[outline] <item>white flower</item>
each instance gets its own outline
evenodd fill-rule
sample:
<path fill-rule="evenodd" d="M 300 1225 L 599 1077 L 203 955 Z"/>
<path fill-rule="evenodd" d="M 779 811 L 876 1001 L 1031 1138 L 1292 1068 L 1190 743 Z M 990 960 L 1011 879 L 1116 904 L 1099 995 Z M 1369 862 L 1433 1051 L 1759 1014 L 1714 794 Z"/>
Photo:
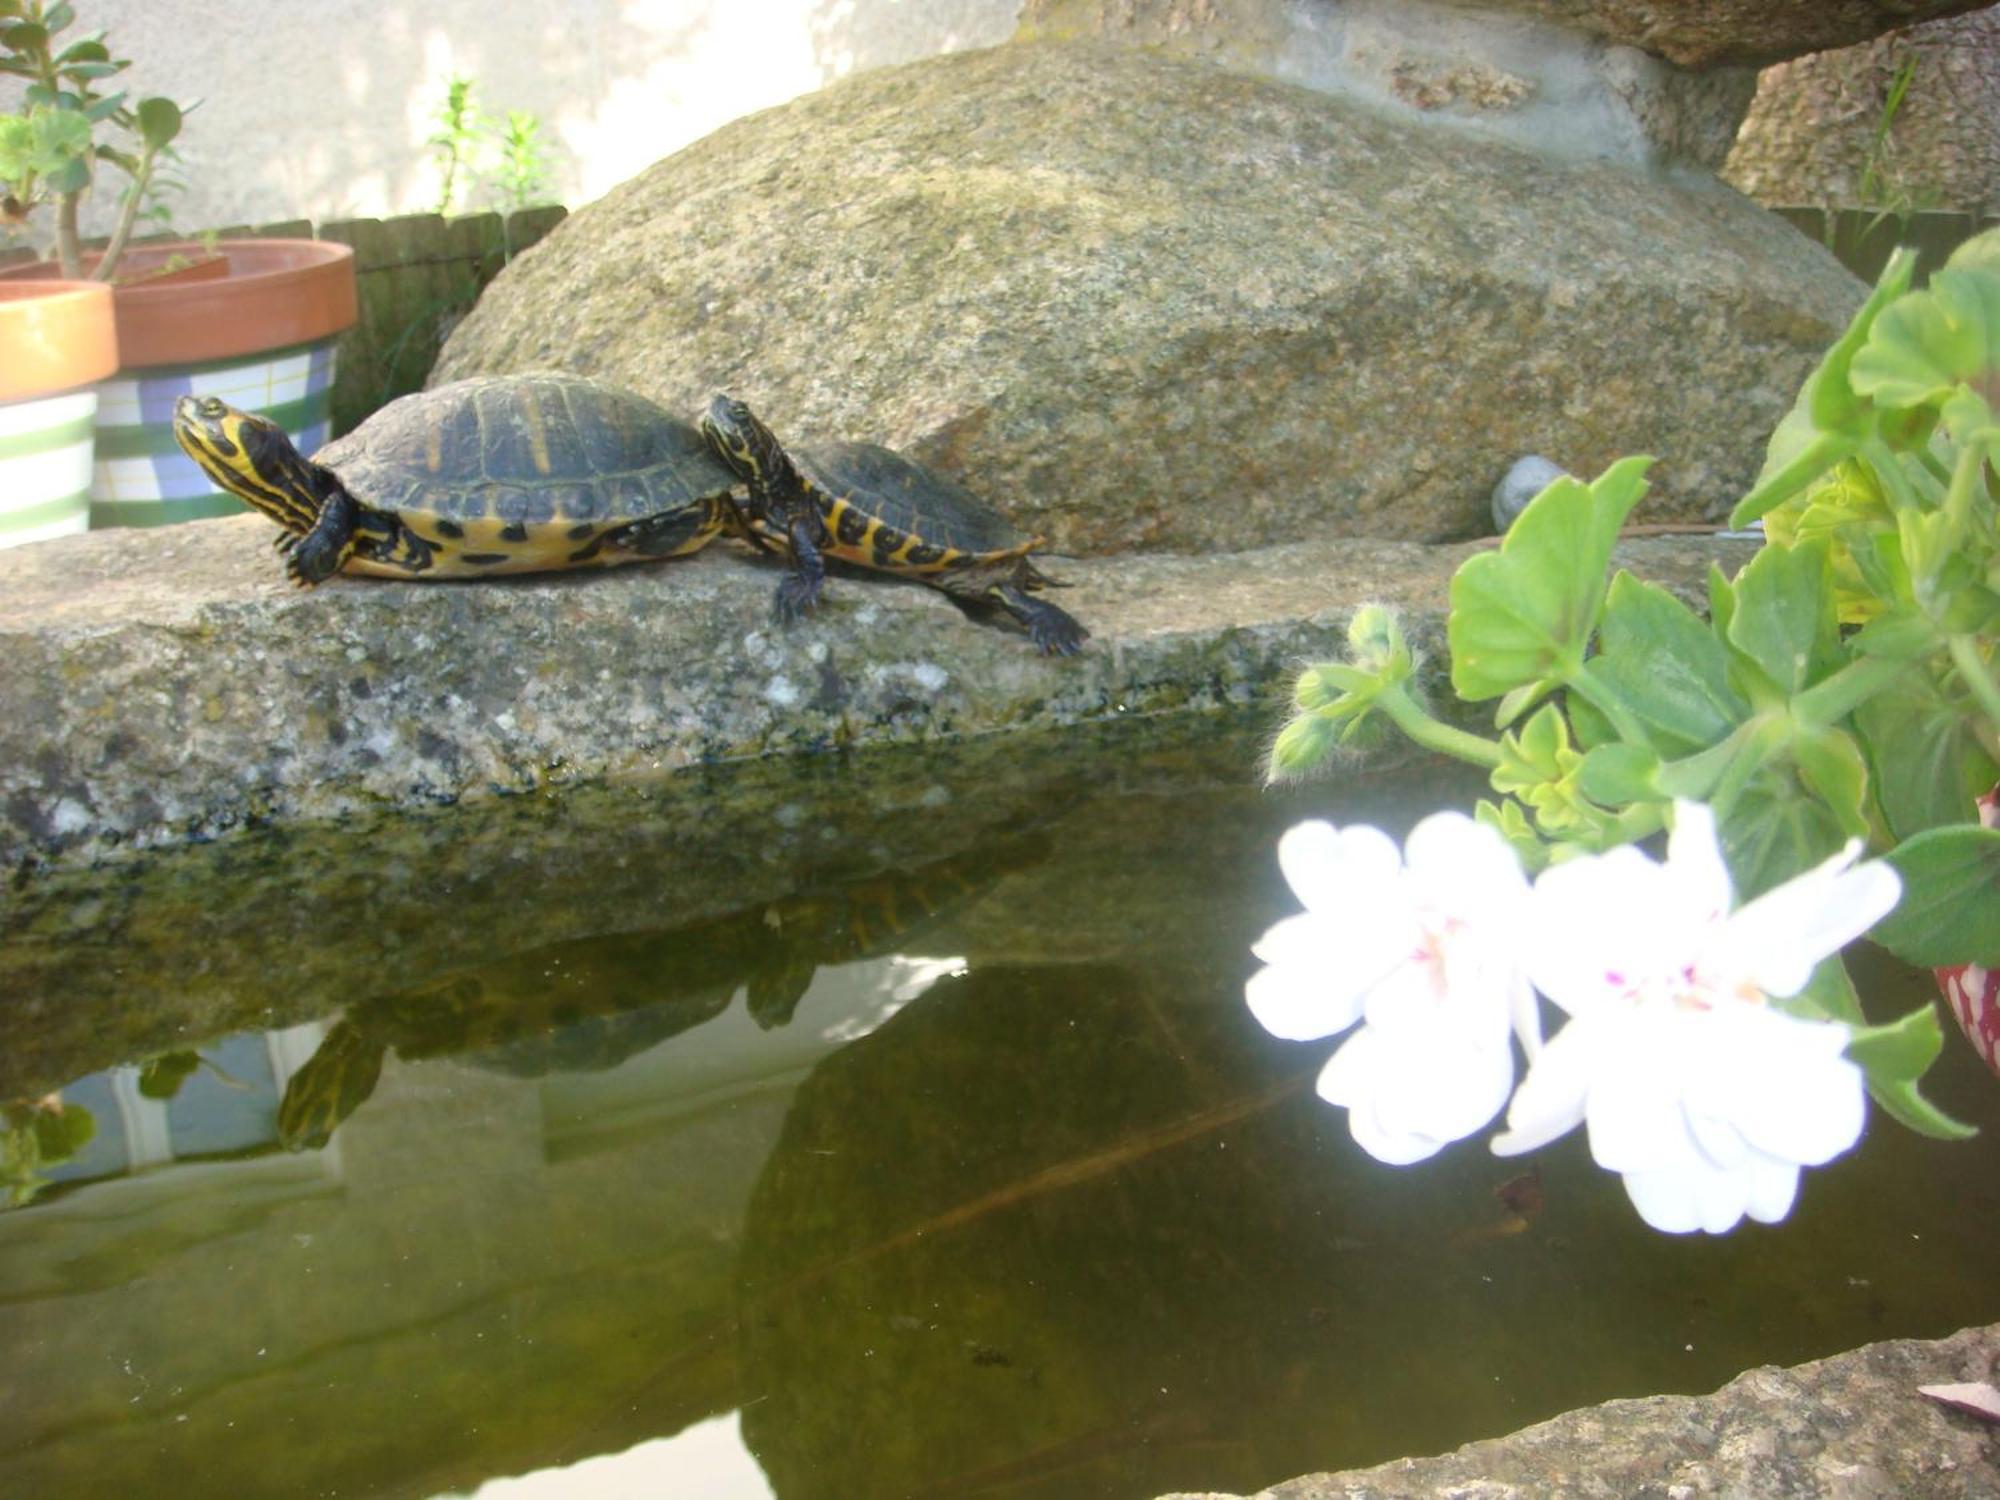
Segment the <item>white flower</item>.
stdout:
<path fill-rule="evenodd" d="M 1531 1055 L 1539 1040 L 1532 993 L 1510 949 L 1530 892 L 1514 853 L 1496 832 L 1456 812 L 1428 816 L 1410 833 L 1405 854 L 1379 829 L 1311 821 L 1292 827 L 1279 842 L 1280 867 L 1306 911 L 1275 924 L 1252 949 L 1266 965 L 1246 985 L 1246 999 L 1257 1020 L 1276 1035 L 1296 1040 L 1323 1039 L 1366 1019 L 1322 1070 L 1316 1086 L 1322 1098 L 1348 1109 L 1351 1134 L 1373 1157 L 1397 1165 L 1421 1160 L 1487 1124 L 1505 1104 L 1515 1078 L 1510 1029 L 1519 1028 Z"/>
<path fill-rule="evenodd" d="M 1722 1233 L 1745 1216 L 1774 1223 L 1790 1212 L 1802 1166 L 1821 1164 L 1856 1144 L 1865 1104 L 1861 1071 L 1844 1057 L 1846 1026 L 1793 1017 L 1767 1003 L 1799 993 L 1816 965 L 1885 916 L 1900 896 L 1899 877 L 1881 861 L 1855 867 L 1859 844 L 1732 912 L 1732 888 L 1707 807 L 1679 802 L 1664 865 L 1631 846 L 1553 866 L 1536 881 L 1524 937 L 1525 962 L 1536 987 L 1573 1017 L 1532 1063 L 1493 1147 L 1503 1156 L 1533 1150 L 1586 1121 L 1593 1158 L 1620 1175 L 1645 1222 L 1663 1231 Z"/>

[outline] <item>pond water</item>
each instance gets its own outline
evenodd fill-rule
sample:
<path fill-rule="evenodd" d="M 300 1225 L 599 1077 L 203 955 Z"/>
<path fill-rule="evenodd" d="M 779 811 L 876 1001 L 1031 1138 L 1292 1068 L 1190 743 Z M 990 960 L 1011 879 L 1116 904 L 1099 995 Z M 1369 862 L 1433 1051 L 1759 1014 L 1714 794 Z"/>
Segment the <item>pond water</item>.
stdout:
<path fill-rule="evenodd" d="M 1263 1035 L 1241 1004 L 1250 941 L 1289 904 L 1271 854 L 1277 832 L 1308 811 L 1396 828 L 1477 788 L 1454 770 L 1414 761 L 1355 782 L 1263 795 L 1250 782 L 1261 726 L 1209 721 L 1172 739 L 1141 728 L 945 754 L 902 752 L 688 776 L 660 786 L 511 800 L 372 825 L 248 834 L 104 873 L 16 885 L 0 920 L 0 1098 L 60 1097 L 96 1130 L 68 1159 L 13 1173 L 22 1205 L 0 1217 L 0 1490 L 16 1495 L 900 1497 L 1144 1497 L 1175 1489 L 1249 1490 L 1295 1474 L 1441 1450 L 1611 1396 L 1712 1389 L 1747 1367 L 2000 1319 L 2000 1177 L 1992 1169 L 2000 1090 L 1954 1038 L 1934 1078 L 1939 1101 L 1990 1132 L 1969 1146 L 1926 1142 L 1875 1116 L 1856 1156 L 1808 1177 L 1791 1221 L 1714 1240 L 1651 1233 L 1575 1137 L 1539 1154 L 1532 1185 L 1475 1140 L 1409 1171 L 1374 1164 L 1310 1090 L 1324 1052 Z M 1887 1016 L 1923 994 L 1921 978 L 1879 961 L 1862 966 L 1863 998 Z"/>

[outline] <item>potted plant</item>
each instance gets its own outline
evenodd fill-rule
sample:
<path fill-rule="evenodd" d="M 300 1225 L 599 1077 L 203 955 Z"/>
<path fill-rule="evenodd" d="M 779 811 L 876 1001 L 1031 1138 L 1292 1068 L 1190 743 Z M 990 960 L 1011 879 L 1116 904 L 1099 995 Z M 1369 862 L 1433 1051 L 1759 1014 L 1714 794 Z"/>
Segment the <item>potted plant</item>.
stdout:
<path fill-rule="evenodd" d="M 59 38 L 76 20 L 69 0 L 0 0 L 0 74 L 25 79 L 20 111 L 0 117 L 0 214 L 11 225 L 28 224 L 41 209 L 53 210 L 53 258 L 0 271 L 0 284 L 88 280 L 111 283 L 118 352 L 118 374 L 98 387 L 92 524 L 157 524 L 239 511 L 242 503 L 218 490 L 174 444 L 166 414 L 180 393 L 213 394 L 271 417 L 308 453 L 328 438 L 336 337 L 357 319 L 352 250 L 343 245 L 307 240 L 243 240 L 132 245 L 129 240 L 159 166 L 181 129 L 183 111 L 169 99 L 102 92 L 130 63 L 111 55 L 100 33 L 64 45 Z M 106 165 L 129 178 L 108 242 L 98 252 L 82 246 L 79 209 Z M 116 140 L 98 142 L 100 128 Z"/>
<path fill-rule="evenodd" d="M 99 399 L 93 386 L 118 367 L 112 293 L 103 283 L 54 281 L 0 283 L 0 547 L 37 541 L 85 529 L 88 523 L 93 454 L 93 423 Z"/>

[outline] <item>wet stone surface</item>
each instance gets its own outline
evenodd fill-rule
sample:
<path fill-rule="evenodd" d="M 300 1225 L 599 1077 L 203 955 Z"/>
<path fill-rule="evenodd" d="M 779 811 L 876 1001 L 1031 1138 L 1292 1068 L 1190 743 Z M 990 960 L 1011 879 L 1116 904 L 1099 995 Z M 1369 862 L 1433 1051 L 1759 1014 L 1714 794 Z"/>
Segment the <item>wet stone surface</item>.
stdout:
<path fill-rule="evenodd" d="M 1333 654 L 1355 603 L 1380 600 L 1404 609 L 1413 642 L 1440 661 L 1448 579 L 1466 548 L 1327 538 L 1220 556 L 1051 561 L 1049 571 L 1073 584 L 1060 598 L 1094 633 L 1079 657 L 1044 660 L 1020 634 L 969 617 L 938 592 L 884 578 L 836 577 L 815 620 L 784 632 L 768 619 L 777 567 L 720 545 L 689 559 L 611 571 L 449 584 L 338 578 L 310 593 L 289 586 L 269 548 L 270 524 L 251 516 L 165 529 L 102 532 L 0 554 L 0 868 L 214 835 L 238 826 L 385 811 L 772 755 L 931 741 L 1280 702 L 1299 663 Z M 1618 562 L 1697 601 L 1710 559 L 1740 566 L 1749 547 L 1699 538 L 1640 538 L 1625 545 Z"/>

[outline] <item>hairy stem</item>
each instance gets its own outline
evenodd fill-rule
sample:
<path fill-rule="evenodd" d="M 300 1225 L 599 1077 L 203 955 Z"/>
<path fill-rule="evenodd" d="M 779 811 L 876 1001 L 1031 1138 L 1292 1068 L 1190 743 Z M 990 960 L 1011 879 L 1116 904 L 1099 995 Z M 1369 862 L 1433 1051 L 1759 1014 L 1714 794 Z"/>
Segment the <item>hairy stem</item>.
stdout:
<path fill-rule="evenodd" d="M 1383 686 L 1376 699 L 1376 705 L 1411 740 L 1423 747 L 1492 770 L 1501 764 L 1501 747 L 1498 743 L 1445 724 L 1429 714 L 1412 699 L 1398 683 Z"/>

